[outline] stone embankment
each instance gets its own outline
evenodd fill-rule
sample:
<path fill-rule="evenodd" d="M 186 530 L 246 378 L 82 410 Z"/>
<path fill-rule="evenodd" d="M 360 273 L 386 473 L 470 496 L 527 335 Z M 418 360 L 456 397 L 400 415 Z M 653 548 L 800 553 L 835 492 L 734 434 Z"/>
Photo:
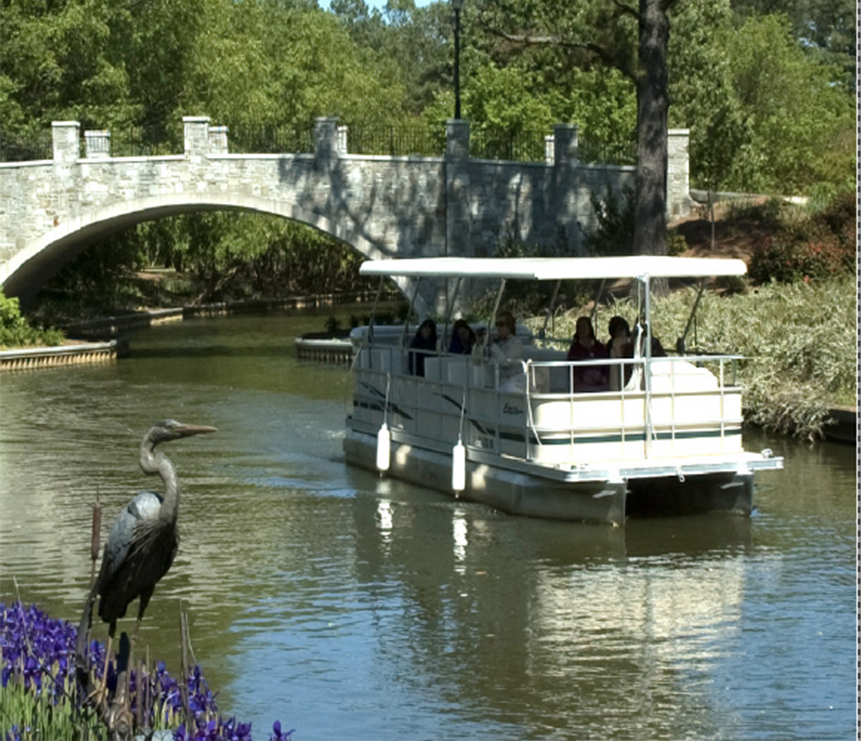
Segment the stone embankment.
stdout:
<path fill-rule="evenodd" d="M 117 357 L 121 343 L 116 340 L 102 342 L 94 342 L 53 347 L 28 348 L 0 351 L 0 371 L 14 371 L 89 363 L 101 363 L 114 361 Z"/>
<path fill-rule="evenodd" d="M 119 337 L 125 332 L 193 317 L 215 317 L 244 312 L 312 308 L 367 301 L 373 296 L 363 293 L 351 293 L 293 297 L 273 300 L 250 300 L 234 302 L 220 302 L 175 308 L 138 311 L 123 315 L 106 317 L 74 323 L 66 328 L 67 334 L 81 340 L 56 347 L 24 348 L 0 351 L 0 371 L 15 371 L 87 363 L 113 362 L 124 353 L 127 344 Z M 342 344 L 327 355 L 320 347 L 309 357 L 327 362 L 345 363 Z"/>

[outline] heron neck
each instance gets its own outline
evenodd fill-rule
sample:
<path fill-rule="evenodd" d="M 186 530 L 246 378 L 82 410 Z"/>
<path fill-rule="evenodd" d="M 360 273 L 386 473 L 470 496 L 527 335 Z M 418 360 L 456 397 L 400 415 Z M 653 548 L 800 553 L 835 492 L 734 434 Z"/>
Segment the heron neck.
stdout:
<path fill-rule="evenodd" d="M 140 465 L 145 474 L 161 476 L 164 486 L 163 500 L 159 512 L 159 520 L 175 521 L 177 517 L 180 496 L 177 476 L 173 464 L 161 451 L 157 452 L 145 445 L 141 447 Z"/>

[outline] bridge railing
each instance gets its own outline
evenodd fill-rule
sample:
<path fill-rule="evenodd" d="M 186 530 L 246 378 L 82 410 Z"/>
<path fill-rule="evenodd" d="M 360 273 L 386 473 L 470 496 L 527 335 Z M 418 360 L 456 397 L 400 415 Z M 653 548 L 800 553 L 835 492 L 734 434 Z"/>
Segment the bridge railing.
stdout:
<path fill-rule="evenodd" d="M 314 123 L 310 122 L 306 124 L 287 125 L 231 123 L 227 125 L 230 152 L 242 154 L 275 154 L 302 154 L 314 152 Z"/>
<path fill-rule="evenodd" d="M 446 141 L 445 127 L 441 124 L 435 126 L 424 122 L 408 123 L 387 126 L 373 123 L 355 122 L 345 122 L 344 127 L 339 127 L 345 137 L 346 153 L 365 155 L 442 157 L 445 151 Z"/>
<path fill-rule="evenodd" d="M 110 130 L 108 139 L 108 151 L 104 153 L 114 157 L 157 156 L 181 153 L 183 148 L 181 131 L 170 132 L 164 140 L 156 141 L 141 128 L 137 126 Z M 91 156 L 92 153 L 85 149 L 83 156 Z"/>
<path fill-rule="evenodd" d="M 446 131 L 444 126 L 417 120 L 391 125 L 362 122 L 339 122 L 337 147 L 343 154 L 396 156 L 442 157 L 446 149 Z M 210 137 L 222 138 L 212 145 L 218 150 L 239 154 L 310 154 L 315 152 L 314 122 L 296 125 L 269 125 L 234 123 L 210 128 Z M 80 142 L 80 157 L 127 157 L 177 154 L 183 152 L 183 131 L 177 126 L 176 130 L 164 132 L 159 136 L 134 126 L 105 131 L 86 131 Z M 477 126 L 470 130 L 469 153 L 473 159 L 554 164 L 554 135 L 543 135 L 540 131 L 510 132 L 487 130 Z M 636 163 L 636 142 L 634 134 L 624 141 L 604 142 L 585 129 L 578 136 L 575 159 L 584 164 L 632 165 Z M 52 144 L 50 132 L 28 136 L 0 136 L 0 162 L 14 162 L 52 159 Z"/>

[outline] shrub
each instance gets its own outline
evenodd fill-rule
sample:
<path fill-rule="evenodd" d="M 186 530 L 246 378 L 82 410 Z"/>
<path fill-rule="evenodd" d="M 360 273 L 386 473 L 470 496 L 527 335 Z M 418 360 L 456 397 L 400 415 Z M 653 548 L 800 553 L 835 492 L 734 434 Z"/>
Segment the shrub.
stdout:
<path fill-rule="evenodd" d="M 61 344 L 64 338 L 63 333 L 55 329 L 36 329 L 20 314 L 18 298 L 6 297 L 0 290 L 0 347 L 5 348 L 37 345 L 52 346 Z"/>
<path fill-rule="evenodd" d="M 855 272 L 857 237 L 855 226 L 854 197 L 850 194 L 838 197 L 825 209 L 788 225 L 779 233 L 767 239 L 753 251 L 749 270 L 751 279 L 758 283 L 768 283 L 771 279 L 779 282 L 808 281 L 819 281 Z"/>

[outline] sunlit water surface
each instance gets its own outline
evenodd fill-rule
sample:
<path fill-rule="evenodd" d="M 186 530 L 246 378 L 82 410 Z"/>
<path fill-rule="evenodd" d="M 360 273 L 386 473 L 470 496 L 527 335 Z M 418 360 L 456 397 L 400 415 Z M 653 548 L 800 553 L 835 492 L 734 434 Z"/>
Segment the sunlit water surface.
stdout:
<path fill-rule="evenodd" d="M 0 599 L 34 602 L 52 615 L 77 622 L 88 585 L 91 505 L 97 495 L 104 509 L 103 538 L 114 516 L 136 490 L 157 485 L 138 471 L 136 446 L 151 422 L 166 417 L 219 427 L 218 434 L 176 442 L 168 448 L 183 483 L 180 554 L 150 603 L 140 635 L 151 654 L 178 672 L 180 609 L 188 611 L 193 651 L 226 713 L 253 724 L 255 738 L 264 739 L 276 718 L 300 741 L 426 739 L 728 739 L 850 739 L 855 734 L 856 460 L 852 446 L 800 444 L 751 432 L 748 448 L 770 447 L 786 458 L 786 471 L 759 476 L 752 519 L 708 517 L 630 522 L 624 530 L 517 518 L 345 466 L 341 448 L 348 403 L 347 370 L 297 362 L 292 341 L 302 332 L 322 329 L 325 315 L 282 314 L 188 321 L 141 331 L 131 336 L 131 357 L 114 363 L 0 376 Z"/>

